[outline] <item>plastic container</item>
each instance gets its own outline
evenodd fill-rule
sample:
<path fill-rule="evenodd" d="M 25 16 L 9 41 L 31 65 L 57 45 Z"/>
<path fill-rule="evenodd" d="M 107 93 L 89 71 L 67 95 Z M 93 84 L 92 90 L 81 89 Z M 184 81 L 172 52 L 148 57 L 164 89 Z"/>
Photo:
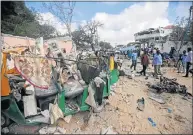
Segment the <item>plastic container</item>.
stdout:
<path fill-rule="evenodd" d="M 148 118 L 148 120 L 151 124 L 153 128 L 154 126 L 155 128 L 156 124 L 152 119 L 153 118 Z"/>

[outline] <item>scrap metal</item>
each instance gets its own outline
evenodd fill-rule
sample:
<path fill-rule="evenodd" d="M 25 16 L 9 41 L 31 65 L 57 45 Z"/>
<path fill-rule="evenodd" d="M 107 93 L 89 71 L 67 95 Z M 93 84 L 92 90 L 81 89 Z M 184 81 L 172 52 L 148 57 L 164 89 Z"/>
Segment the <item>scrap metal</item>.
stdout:
<path fill-rule="evenodd" d="M 149 88 L 151 88 L 157 90 L 157 93 L 165 92 L 172 93 L 179 93 L 186 94 L 187 92 L 187 87 L 184 85 L 182 85 L 178 83 L 176 78 L 170 79 L 162 76 L 160 77 L 160 81 L 159 83 L 150 85 L 148 83 Z"/>

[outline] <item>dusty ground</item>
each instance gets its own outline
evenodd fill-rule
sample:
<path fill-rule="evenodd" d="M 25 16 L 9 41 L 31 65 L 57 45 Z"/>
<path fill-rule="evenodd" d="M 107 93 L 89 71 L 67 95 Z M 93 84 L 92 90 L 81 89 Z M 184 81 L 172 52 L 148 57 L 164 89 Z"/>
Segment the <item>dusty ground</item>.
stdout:
<path fill-rule="evenodd" d="M 87 127 L 81 130 L 81 126 L 83 125 L 83 117 L 89 112 L 82 112 L 77 114 L 73 116 L 69 124 L 63 123 L 63 127 L 67 130 L 67 133 L 73 133 L 81 134 L 79 133 L 92 134 L 100 134 L 102 128 L 106 128 L 112 125 L 113 130 L 121 134 L 151 134 L 149 133 L 156 134 L 192 134 L 192 100 L 184 100 L 181 95 L 177 94 L 173 94 L 165 93 L 162 94 L 166 102 L 165 104 L 160 104 L 148 98 L 148 87 L 146 86 L 147 82 L 153 83 L 159 81 L 150 76 L 146 81 L 144 76 L 137 76 L 131 80 L 126 77 L 121 77 L 117 83 L 115 89 L 114 87 L 115 93 L 109 97 L 108 103 L 105 108 L 105 110 L 97 114 L 93 114 L 89 123 Z M 188 92 L 192 93 L 192 78 L 182 78 L 183 74 L 178 74 L 174 69 L 168 68 L 162 68 L 164 75 L 170 78 L 176 78 L 179 83 L 187 86 Z M 144 97 L 145 101 L 145 107 L 144 111 L 140 111 L 136 108 L 137 106 L 137 99 L 141 98 Z M 156 123 L 156 127 L 152 127 L 152 126 L 148 120 L 148 117 L 152 118 L 152 120 Z M 171 113 L 169 113 L 167 108 L 172 109 Z M 137 70 L 140 70 L 141 66 L 138 65 Z M 152 66 L 148 70 L 150 73 L 152 70 Z"/>

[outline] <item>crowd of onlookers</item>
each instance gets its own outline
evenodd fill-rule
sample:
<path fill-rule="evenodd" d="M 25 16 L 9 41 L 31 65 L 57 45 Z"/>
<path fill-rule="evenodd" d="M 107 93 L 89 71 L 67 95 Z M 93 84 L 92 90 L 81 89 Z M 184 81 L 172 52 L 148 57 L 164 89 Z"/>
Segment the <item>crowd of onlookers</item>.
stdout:
<path fill-rule="evenodd" d="M 161 68 L 164 60 L 168 59 L 174 63 L 175 63 L 174 65 L 177 69 L 179 74 L 180 73 L 185 73 L 184 77 L 188 77 L 189 76 L 189 72 L 192 73 L 193 73 L 192 64 L 192 48 L 188 48 L 187 51 L 185 49 L 182 54 L 177 52 L 173 46 L 168 54 L 166 53 L 161 53 L 161 51 L 157 48 L 149 48 L 132 50 L 126 51 L 128 52 L 123 54 L 128 58 L 131 59 L 132 63 L 130 67 L 132 69 L 133 67 L 135 71 L 136 69 L 137 63 L 137 59 L 140 58 L 141 62 L 141 66 L 142 64 L 143 68 L 139 73 L 142 75 L 146 76 L 146 72 L 147 68 L 150 64 L 150 60 L 152 57 L 152 61 L 151 63 L 154 68 L 154 75 L 158 80 L 158 75 L 161 75 Z M 178 57 L 176 60 L 176 56 Z"/>

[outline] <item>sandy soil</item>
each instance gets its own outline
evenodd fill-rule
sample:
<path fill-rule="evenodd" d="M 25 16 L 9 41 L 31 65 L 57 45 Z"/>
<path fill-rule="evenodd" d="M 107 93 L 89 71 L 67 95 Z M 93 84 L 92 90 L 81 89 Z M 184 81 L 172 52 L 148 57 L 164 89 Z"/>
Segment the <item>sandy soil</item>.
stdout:
<path fill-rule="evenodd" d="M 148 93 L 149 91 L 146 85 L 149 82 L 153 83 L 159 81 L 150 76 L 146 81 L 144 76 L 137 76 L 132 79 L 128 79 L 128 77 L 120 77 L 120 78 L 116 85 L 114 94 L 109 97 L 108 103 L 105 108 L 101 113 L 93 114 L 87 127 L 81 130 L 81 126 L 83 125 L 83 117 L 89 113 L 85 112 L 78 113 L 73 116 L 69 124 L 65 123 L 61 124 L 66 130 L 67 128 L 67 133 L 88 134 L 100 134 L 102 128 L 106 128 L 112 126 L 114 131 L 121 134 L 175 134 L 192 134 L 192 99 L 188 100 L 184 100 L 181 95 L 177 94 L 163 93 L 162 95 L 166 102 L 165 104 L 160 104 L 148 98 Z M 171 78 L 177 78 L 177 81 L 181 84 L 185 84 L 188 88 L 188 92 L 192 93 L 192 78 L 182 78 L 183 74 L 178 74 L 174 69 L 168 68 L 162 68 L 163 73 L 165 73 L 164 76 Z M 145 100 L 145 107 L 144 111 L 139 111 L 137 108 L 137 99 L 141 99 L 143 96 Z M 153 128 L 148 120 L 149 116 L 157 124 Z M 153 67 L 149 67 L 148 71 L 151 73 Z M 138 65 L 137 70 L 141 69 L 141 65 Z M 172 110 L 171 113 L 168 112 L 168 108 Z"/>

